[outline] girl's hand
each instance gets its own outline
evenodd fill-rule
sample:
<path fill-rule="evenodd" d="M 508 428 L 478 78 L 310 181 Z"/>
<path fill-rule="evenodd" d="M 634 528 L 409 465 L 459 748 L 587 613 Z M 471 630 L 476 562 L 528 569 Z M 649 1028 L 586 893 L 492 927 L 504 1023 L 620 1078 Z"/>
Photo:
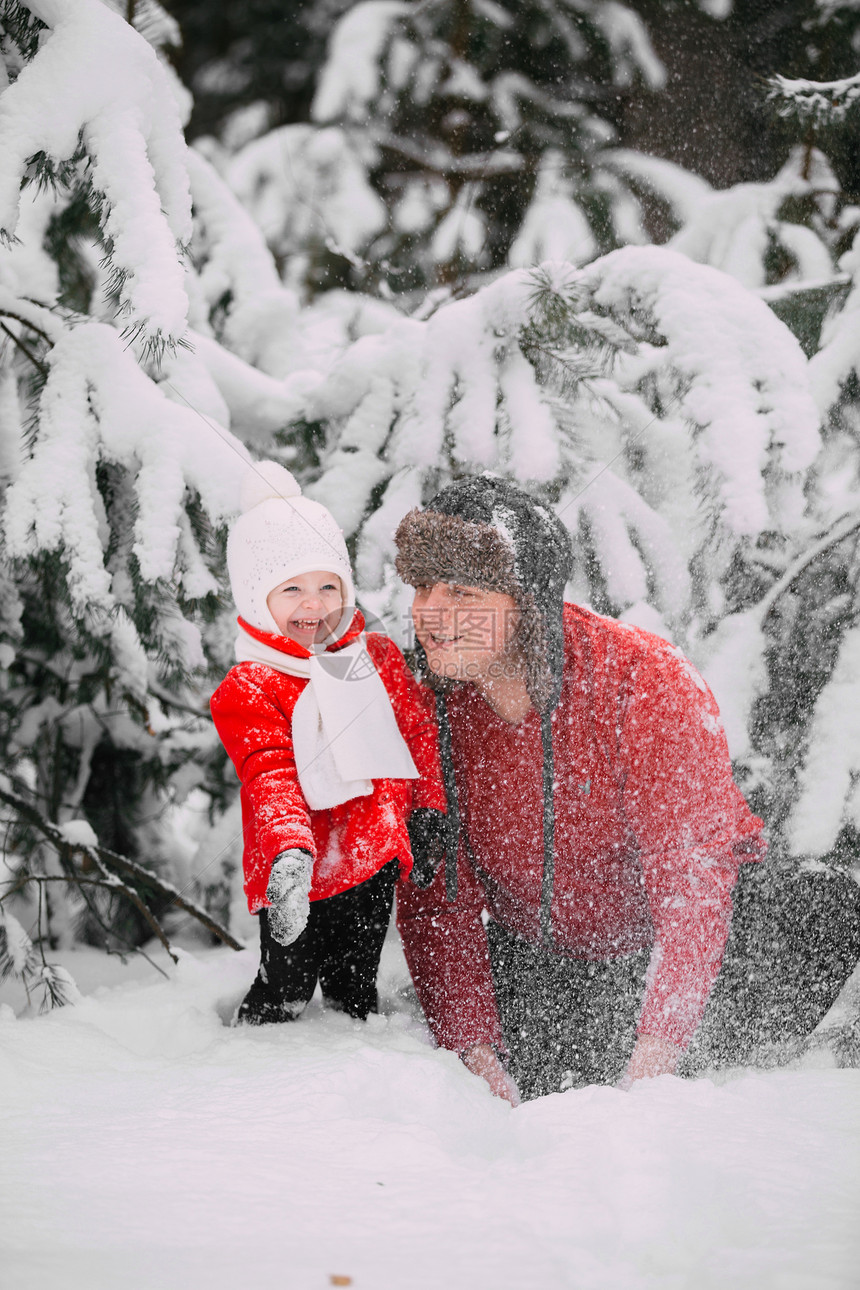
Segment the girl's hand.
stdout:
<path fill-rule="evenodd" d="M 267 889 L 269 931 L 276 942 L 285 947 L 293 943 L 302 933 L 307 923 L 310 908 L 309 895 L 313 865 L 312 857 L 304 850 L 296 848 L 284 852 L 275 858 Z"/>
<path fill-rule="evenodd" d="M 477 1044 L 462 1054 L 462 1061 L 471 1072 L 483 1078 L 494 1095 L 505 1100 L 515 1107 L 520 1105 L 520 1097 L 516 1084 L 504 1069 L 491 1045 Z"/>

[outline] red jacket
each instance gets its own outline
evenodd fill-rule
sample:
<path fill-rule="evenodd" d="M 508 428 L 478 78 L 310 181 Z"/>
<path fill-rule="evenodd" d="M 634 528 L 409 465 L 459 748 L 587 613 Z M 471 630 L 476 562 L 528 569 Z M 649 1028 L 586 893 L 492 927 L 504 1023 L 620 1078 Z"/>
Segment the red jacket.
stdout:
<path fill-rule="evenodd" d="M 713 696 L 684 656 L 663 639 L 566 604 L 563 688 L 552 722 L 555 769 L 555 862 L 552 932 L 559 953 L 593 960 L 610 959 L 655 945 L 638 1031 L 686 1045 L 692 1036 L 721 963 L 731 914 L 731 893 L 741 861 L 762 857 L 761 821 L 752 815 L 733 781 L 726 741 Z M 408 961 L 424 1011 L 440 1045 L 461 1051 L 477 1043 L 502 1044 L 481 911 L 533 943 L 540 943 L 539 916 L 543 856 L 540 722 L 534 710 L 517 726 L 497 717 L 471 685 L 456 686 L 448 701 L 460 804 L 475 866 L 460 843 L 457 902 L 446 903 L 443 872 L 424 893 L 402 882 L 398 895 L 398 921 Z"/>
<path fill-rule="evenodd" d="M 367 647 L 390 698 L 397 722 L 421 777 L 417 780 L 374 780 L 372 793 L 324 811 L 310 811 L 301 792 L 292 747 L 292 711 L 307 681 L 254 661 L 234 665 L 210 700 L 215 726 L 241 780 L 245 889 L 251 913 L 267 906 L 266 891 L 274 858 L 293 846 L 306 849 L 316 860 L 310 899 L 327 898 L 365 881 L 397 856 L 404 877 L 413 865 L 405 822 L 414 806 L 444 809 L 445 801 L 438 763 L 436 724 L 432 700 L 419 689 L 395 643 L 382 634 L 367 634 Z M 270 646 L 299 657 L 309 657 L 309 651 L 286 638 L 267 633 L 260 636 Z M 337 650 L 354 641 L 365 625 L 358 611 L 348 632 L 332 649 Z"/>

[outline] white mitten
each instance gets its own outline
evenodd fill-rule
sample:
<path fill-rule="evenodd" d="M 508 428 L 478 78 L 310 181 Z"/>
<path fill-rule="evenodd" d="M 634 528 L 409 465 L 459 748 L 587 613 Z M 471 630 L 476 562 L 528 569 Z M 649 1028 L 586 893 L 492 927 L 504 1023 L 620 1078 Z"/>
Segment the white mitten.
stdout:
<path fill-rule="evenodd" d="M 268 925 L 272 936 L 281 946 L 288 946 L 296 940 L 305 928 L 309 914 L 309 892 L 313 867 L 312 857 L 305 850 L 294 848 L 279 854 L 274 861 L 266 893 L 268 899 L 271 903 L 268 910 Z"/>

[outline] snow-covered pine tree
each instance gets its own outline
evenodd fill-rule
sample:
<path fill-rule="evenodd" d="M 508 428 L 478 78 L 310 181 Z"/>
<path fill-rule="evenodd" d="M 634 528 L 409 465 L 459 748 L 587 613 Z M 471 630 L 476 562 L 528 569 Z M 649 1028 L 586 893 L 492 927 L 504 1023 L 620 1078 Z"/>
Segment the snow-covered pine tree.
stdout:
<path fill-rule="evenodd" d="M 619 148 L 605 155 L 604 161 L 639 190 L 662 203 L 665 222 L 677 230 L 665 244 L 697 261 L 726 271 L 751 289 L 771 289 L 766 296 L 790 325 L 793 318 L 789 305 L 794 296 L 836 287 L 835 260 L 849 244 L 858 219 L 857 210 L 847 202 L 838 179 L 824 154 L 810 144 L 795 146 L 781 170 L 768 182 L 742 183 L 725 190 L 714 190 L 703 180 L 666 161 Z M 802 336 L 812 348 L 818 337 Z"/>
<path fill-rule="evenodd" d="M 387 228 L 387 211 L 367 177 L 375 152 L 366 140 L 336 126 L 320 128 L 307 124 L 288 124 L 250 141 L 231 156 L 209 141 L 209 154 L 263 233 L 279 265 L 284 282 L 303 298 L 343 286 L 361 287 L 368 278 L 364 257 L 373 241 Z"/>
<path fill-rule="evenodd" d="M 858 358 L 860 287 L 860 234 L 857 208 L 842 196 L 831 224 L 844 235 L 834 248 L 837 258 L 833 271 L 807 296 L 799 283 L 788 320 L 800 335 L 804 327 L 817 340 L 809 365 L 810 387 L 821 419 L 823 442 L 807 485 L 811 535 L 769 594 L 769 661 L 772 683 L 758 713 L 759 741 L 772 767 L 772 809 L 785 817 L 788 845 L 795 854 L 830 858 L 860 876 L 860 737 L 854 715 L 860 702 L 858 635 L 860 631 L 860 365 Z M 860 76 L 828 83 L 774 77 L 770 92 L 778 112 L 795 123 L 809 151 L 822 136 L 836 148 L 856 125 L 860 108 Z"/>
<path fill-rule="evenodd" d="M 856 779 L 860 764 L 855 738 L 832 726 L 849 710 L 842 700 L 852 672 L 851 651 L 858 610 L 858 490 L 856 332 L 853 315 L 857 262 L 858 210 L 819 145 L 843 151 L 837 131 L 860 95 L 857 77 L 824 84 L 776 77 L 770 94 L 782 116 L 795 118 L 802 141 L 795 143 L 784 166 L 770 182 L 741 184 L 720 192 L 669 163 L 620 149 L 609 155 L 609 163 L 659 200 L 680 228 L 667 245 L 699 262 L 723 269 L 757 294 L 789 326 L 809 356 L 809 384 L 823 429 L 822 447 L 806 473 L 804 518 L 795 530 L 769 534 L 734 570 L 740 589 L 733 611 L 703 636 L 699 659 L 713 677 L 728 667 L 751 682 L 750 688 L 717 684 L 733 735 L 733 748 L 746 762 L 745 786 L 773 828 L 774 837 L 798 855 L 832 856 L 856 866 L 860 852 Z M 836 755 L 835 773 L 824 775 L 824 765 Z"/>
<path fill-rule="evenodd" d="M 182 125 L 188 98 L 144 34 L 158 42 L 175 28 L 154 2 L 132 6 L 142 35 L 102 0 L 5 0 L 0 11 L 2 90 L 0 98 L 0 422 L 4 554 L 0 571 L 0 716 L 4 774 L 0 792 L 7 829 L 5 899 L 13 897 L 36 942 L 64 943 L 79 935 L 121 950 L 154 934 L 154 916 L 189 904 L 170 881 L 214 899 L 226 876 L 218 854 L 202 878 L 190 873 L 169 818 L 192 787 L 207 780 L 214 795 L 227 791 L 205 704 L 207 668 L 227 662 L 229 631 L 221 611 L 223 523 L 237 503 L 237 466 L 249 458 L 245 443 L 283 426 L 296 406 L 287 389 L 223 350 L 212 325 L 246 290 L 251 267 L 278 286 L 270 256 L 229 193 L 202 161 L 192 168 L 194 211 Z M 195 272 L 184 250 L 194 233 L 201 271 Z"/>
<path fill-rule="evenodd" d="M 370 175 L 389 212 L 388 229 L 373 243 L 368 274 L 395 292 L 461 282 L 465 274 L 552 258 L 582 263 L 617 245 L 645 241 L 637 203 L 623 179 L 601 163 L 601 153 L 613 141 L 620 100 L 636 86 L 661 87 L 665 73 L 651 46 L 638 6 L 595 0 L 572 6 L 559 1 L 435 0 L 432 4 L 371 0 L 351 7 L 335 27 L 313 105 L 314 119 L 321 124 L 338 124 L 370 151 Z"/>

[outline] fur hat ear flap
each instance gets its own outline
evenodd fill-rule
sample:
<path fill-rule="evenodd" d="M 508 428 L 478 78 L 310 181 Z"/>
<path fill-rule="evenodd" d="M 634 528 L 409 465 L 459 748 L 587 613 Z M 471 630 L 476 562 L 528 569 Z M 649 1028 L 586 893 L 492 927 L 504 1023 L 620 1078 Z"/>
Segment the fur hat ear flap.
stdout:
<path fill-rule="evenodd" d="M 527 691 L 536 710 L 541 713 L 552 712 L 560 697 L 562 664 L 561 651 L 563 647 L 561 623 L 556 625 L 539 606 L 535 596 L 532 592 L 522 592 L 517 598 L 521 616 L 515 642 L 525 661 Z M 554 640 L 557 625 L 559 641 Z"/>

